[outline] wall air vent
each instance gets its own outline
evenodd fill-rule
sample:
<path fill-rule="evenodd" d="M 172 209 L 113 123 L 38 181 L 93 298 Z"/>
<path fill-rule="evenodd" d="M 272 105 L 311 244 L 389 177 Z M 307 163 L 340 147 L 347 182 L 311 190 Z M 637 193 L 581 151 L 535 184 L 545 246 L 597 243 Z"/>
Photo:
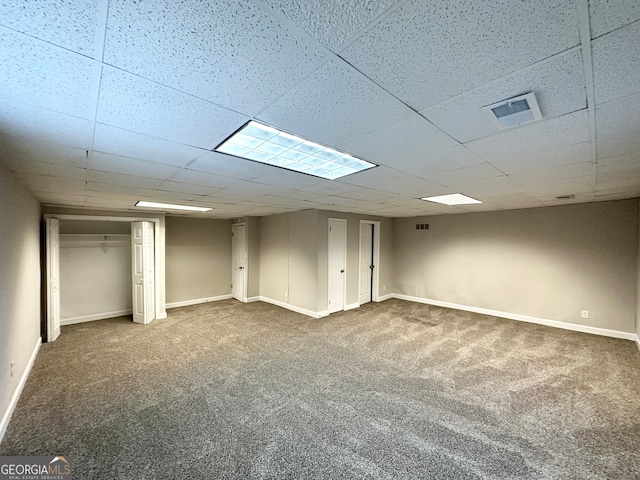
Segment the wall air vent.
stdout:
<path fill-rule="evenodd" d="M 565 195 L 558 196 L 555 198 L 559 200 L 568 199 L 574 199 L 575 197 L 576 196 L 572 194 L 569 194 Z"/>
<path fill-rule="evenodd" d="M 530 92 L 525 94 L 514 97 L 483 107 L 482 108 L 489 116 L 498 129 L 505 129 L 539 120 L 542 118 L 541 112 L 534 93 Z"/>

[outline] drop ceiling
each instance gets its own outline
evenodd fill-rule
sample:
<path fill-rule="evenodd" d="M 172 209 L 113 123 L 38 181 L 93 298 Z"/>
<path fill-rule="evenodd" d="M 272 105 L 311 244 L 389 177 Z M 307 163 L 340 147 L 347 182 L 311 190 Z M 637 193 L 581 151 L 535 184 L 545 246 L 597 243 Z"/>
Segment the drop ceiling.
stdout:
<path fill-rule="evenodd" d="M 267 215 L 312 208 L 395 217 L 525 208 L 640 197 L 640 0 L 441 1 L 243 0 L 210 1 L 46 0 L 31 2 L 6 0 L 0 6 L 0 159 L 44 205 L 130 211 L 138 200 L 210 207 L 214 210 L 191 215 L 220 218 Z M 213 152 L 216 146 L 252 119 L 376 163 L 378 167 L 335 180 L 326 180 Z M 481 107 L 534 91 L 544 117 L 538 122 L 498 131 Z M 444 206 L 419 199 L 458 192 L 482 200 L 483 204 Z"/>

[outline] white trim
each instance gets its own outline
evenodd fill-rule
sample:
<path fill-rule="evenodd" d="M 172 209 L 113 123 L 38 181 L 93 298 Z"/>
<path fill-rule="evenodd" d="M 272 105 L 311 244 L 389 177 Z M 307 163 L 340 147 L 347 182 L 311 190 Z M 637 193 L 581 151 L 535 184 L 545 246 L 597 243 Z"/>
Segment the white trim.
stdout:
<path fill-rule="evenodd" d="M 165 311 L 158 314 L 156 314 L 156 318 L 155 319 L 159 320 L 168 318 L 167 317 L 167 313 L 166 310 Z M 166 305 L 165 308 L 166 309 Z"/>
<path fill-rule="evenodd" d="M 266 297 L 260 296 L 260 301 L 261 301 L 275 305 L 295 312 L 315 318 L 320 318 L 322 312 L 315 312 L 299 307 L 276 300 Z"/>
<path fill-rule="evenodd" d="M 358 303 L 355 303 L 351 304 L 345 305 L 344 309 L 345 311 L 355 309 L 360 307 L 360 304 Z"/>
<path fill-rule="evenodd" d="M 127 309 L 129 310 L 125 310 L 89 315 L 85 316 L 75 317 L 65 319 L 61 319 L 60 324 L 64 326 L 65 325 L 69 325 L 87 322 L 98 320 L 123 316 L 132 314 L 132 309 Z"/>
<path fill-rule="evenodd" d="M 318 312 L 318 317 L 316 318 L 321 318 L 329 316 L 330 314 L 328 310 L 325 310 Z"/>
<path fill-rule="evenodd" d="M 392 298 L 399 298 L 394 295 L 396 294 L 390 293 L 390 294 L 386 294 L 382 296 L 379 296 L 377 300 L 374 301 L 377 302 L 382 302 L 388 300 Z"/>
<path fill-rule="evenodd" d="M 635 342 L 638 348 L 639 351 L 640 349 L 640 338 L 636 333 L 635 338 Z"/>
<path fill-rule="evenodd" d="M 610 337 L 637 341 L 637 335 L 633 333 L 619 331 L 558 321 L 499 311 L 457 304 L 424 298 L 398 294 L 393 294 L 394 298 L 449 308 L 466 311 L 515 320 L 558 328 L 568 330 Z"/>
<path fill-rule="evenodd" d="M 253 297 L 249 297 L 246 299 L 246 303 L 250 303 L 260 301 L 260 296 L 255 296 Z"/>
<path fill-rule="evenodd" d="M 12 415 L 18 402 L 38 353 L 42 341 L 40 337 L 38 337 L 33 351 L 17 386 L 12 396 L 8 406 L 2 417 L 0 424 L 0 442 L 1 442 L 8 427 Z"/>
<path fill-rule="evenodd" d="M 202 298 L 176 302 L 167 303 L 166 306 L 167 309 L 175 308 L 193 305 L 211 302 L 230 299 L 234 297 L 230 294 L 227 294 L 218 296 Z"/>
<path fill-rule="evenodd" d="M 237 299 L 245 304 L 247 302 L 248 280 L 248 242 L 247 233 L 248 229 L 245 222 L 241 222 L 237 223 L 232 223 L 232 238 L 235 233 L 234 228 L 238 227 L 242 227 L 244 231 L 244 251 L 242 252 L 244 261 L 242 272 L 243 280 L 243 288 L 241 294 L 242 299 Z M 234 270 L 233 259 L 232 257 L 231 271 L 233 281 Z M 232 239 L 232 255 L 233 257 L 233 237 Z"/>

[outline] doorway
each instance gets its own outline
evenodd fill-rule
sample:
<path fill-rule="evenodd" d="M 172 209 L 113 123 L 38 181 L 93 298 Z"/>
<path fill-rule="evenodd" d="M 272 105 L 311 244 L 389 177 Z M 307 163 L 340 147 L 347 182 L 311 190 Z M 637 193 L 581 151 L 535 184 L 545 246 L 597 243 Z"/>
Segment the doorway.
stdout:
<path fill-rule="evenodd" d="M 44 236 L 45 240 L 45 292 L 43 297 L 46 305 L 44 310 L 46 317 L 43 327 L 42 337 L 48 341 L 54 341 L 60 331 L 61 320 L 59 294 L 60 248 L 59 220 L 110 222 L 130 223 L 139 222 L 146 225 L 147 233 L 144 237 L 144 245 L 141 250 L 146 258 L 144 262 L 146 283 L 143 293 L 145 299 L 144 306 L 145 315 L 141 323 L 147 323 L 155 318 L 159 319 L 166 318 L 164 298 L 164 237 L 160 235 L 160 218 L 121 217 L 65 214 L 48 214 L 44 216 L 45 222 Z M 134 273 L 135 263 L 131 262 L 131 277 L 135 277 Z M 135 292 L 131 291 L 132 297 L 135 303 Z M 132 242 L 131 250 L 133 254 L 134 247 Z"/>
<path fill-rule="evenodd" d="M 347 223 L 346 219 L 341 219 L 329 218 L 329 225 L 328 252 L 328 312 L 332 313 L 344 310 L 345 306 L 346 288 L 346 255 L 347 233 Z"/>
<path fill-rule="evenodd" d="M 380 222 L 376 221 L 360 220 L 360 227 L 359 269 L 359 305 L 378 300 L 378 293 L 379 275 L 378 271 L 380 235 Z"/>
<path fill-rule="evenodd" d="M 247 270 L 246 265 L 247 254 L 246 233 L 246 228 L 244 223 L 232 224 L 232 297 L 242 302 L 246 302 L 247 296 Z"/>

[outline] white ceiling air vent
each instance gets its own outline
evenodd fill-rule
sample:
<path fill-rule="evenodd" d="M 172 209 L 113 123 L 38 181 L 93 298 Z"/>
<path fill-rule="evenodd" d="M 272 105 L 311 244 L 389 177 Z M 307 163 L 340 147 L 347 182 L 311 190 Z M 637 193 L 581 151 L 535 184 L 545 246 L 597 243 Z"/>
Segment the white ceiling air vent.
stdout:
<path fill-rule="evenodd" d="M 498 129 L 504 129 L 532 122 L 542 118 L 541 112 L 534 93 L 530 92 L 483 107 L 482 108 L 490 117 Z"/>

